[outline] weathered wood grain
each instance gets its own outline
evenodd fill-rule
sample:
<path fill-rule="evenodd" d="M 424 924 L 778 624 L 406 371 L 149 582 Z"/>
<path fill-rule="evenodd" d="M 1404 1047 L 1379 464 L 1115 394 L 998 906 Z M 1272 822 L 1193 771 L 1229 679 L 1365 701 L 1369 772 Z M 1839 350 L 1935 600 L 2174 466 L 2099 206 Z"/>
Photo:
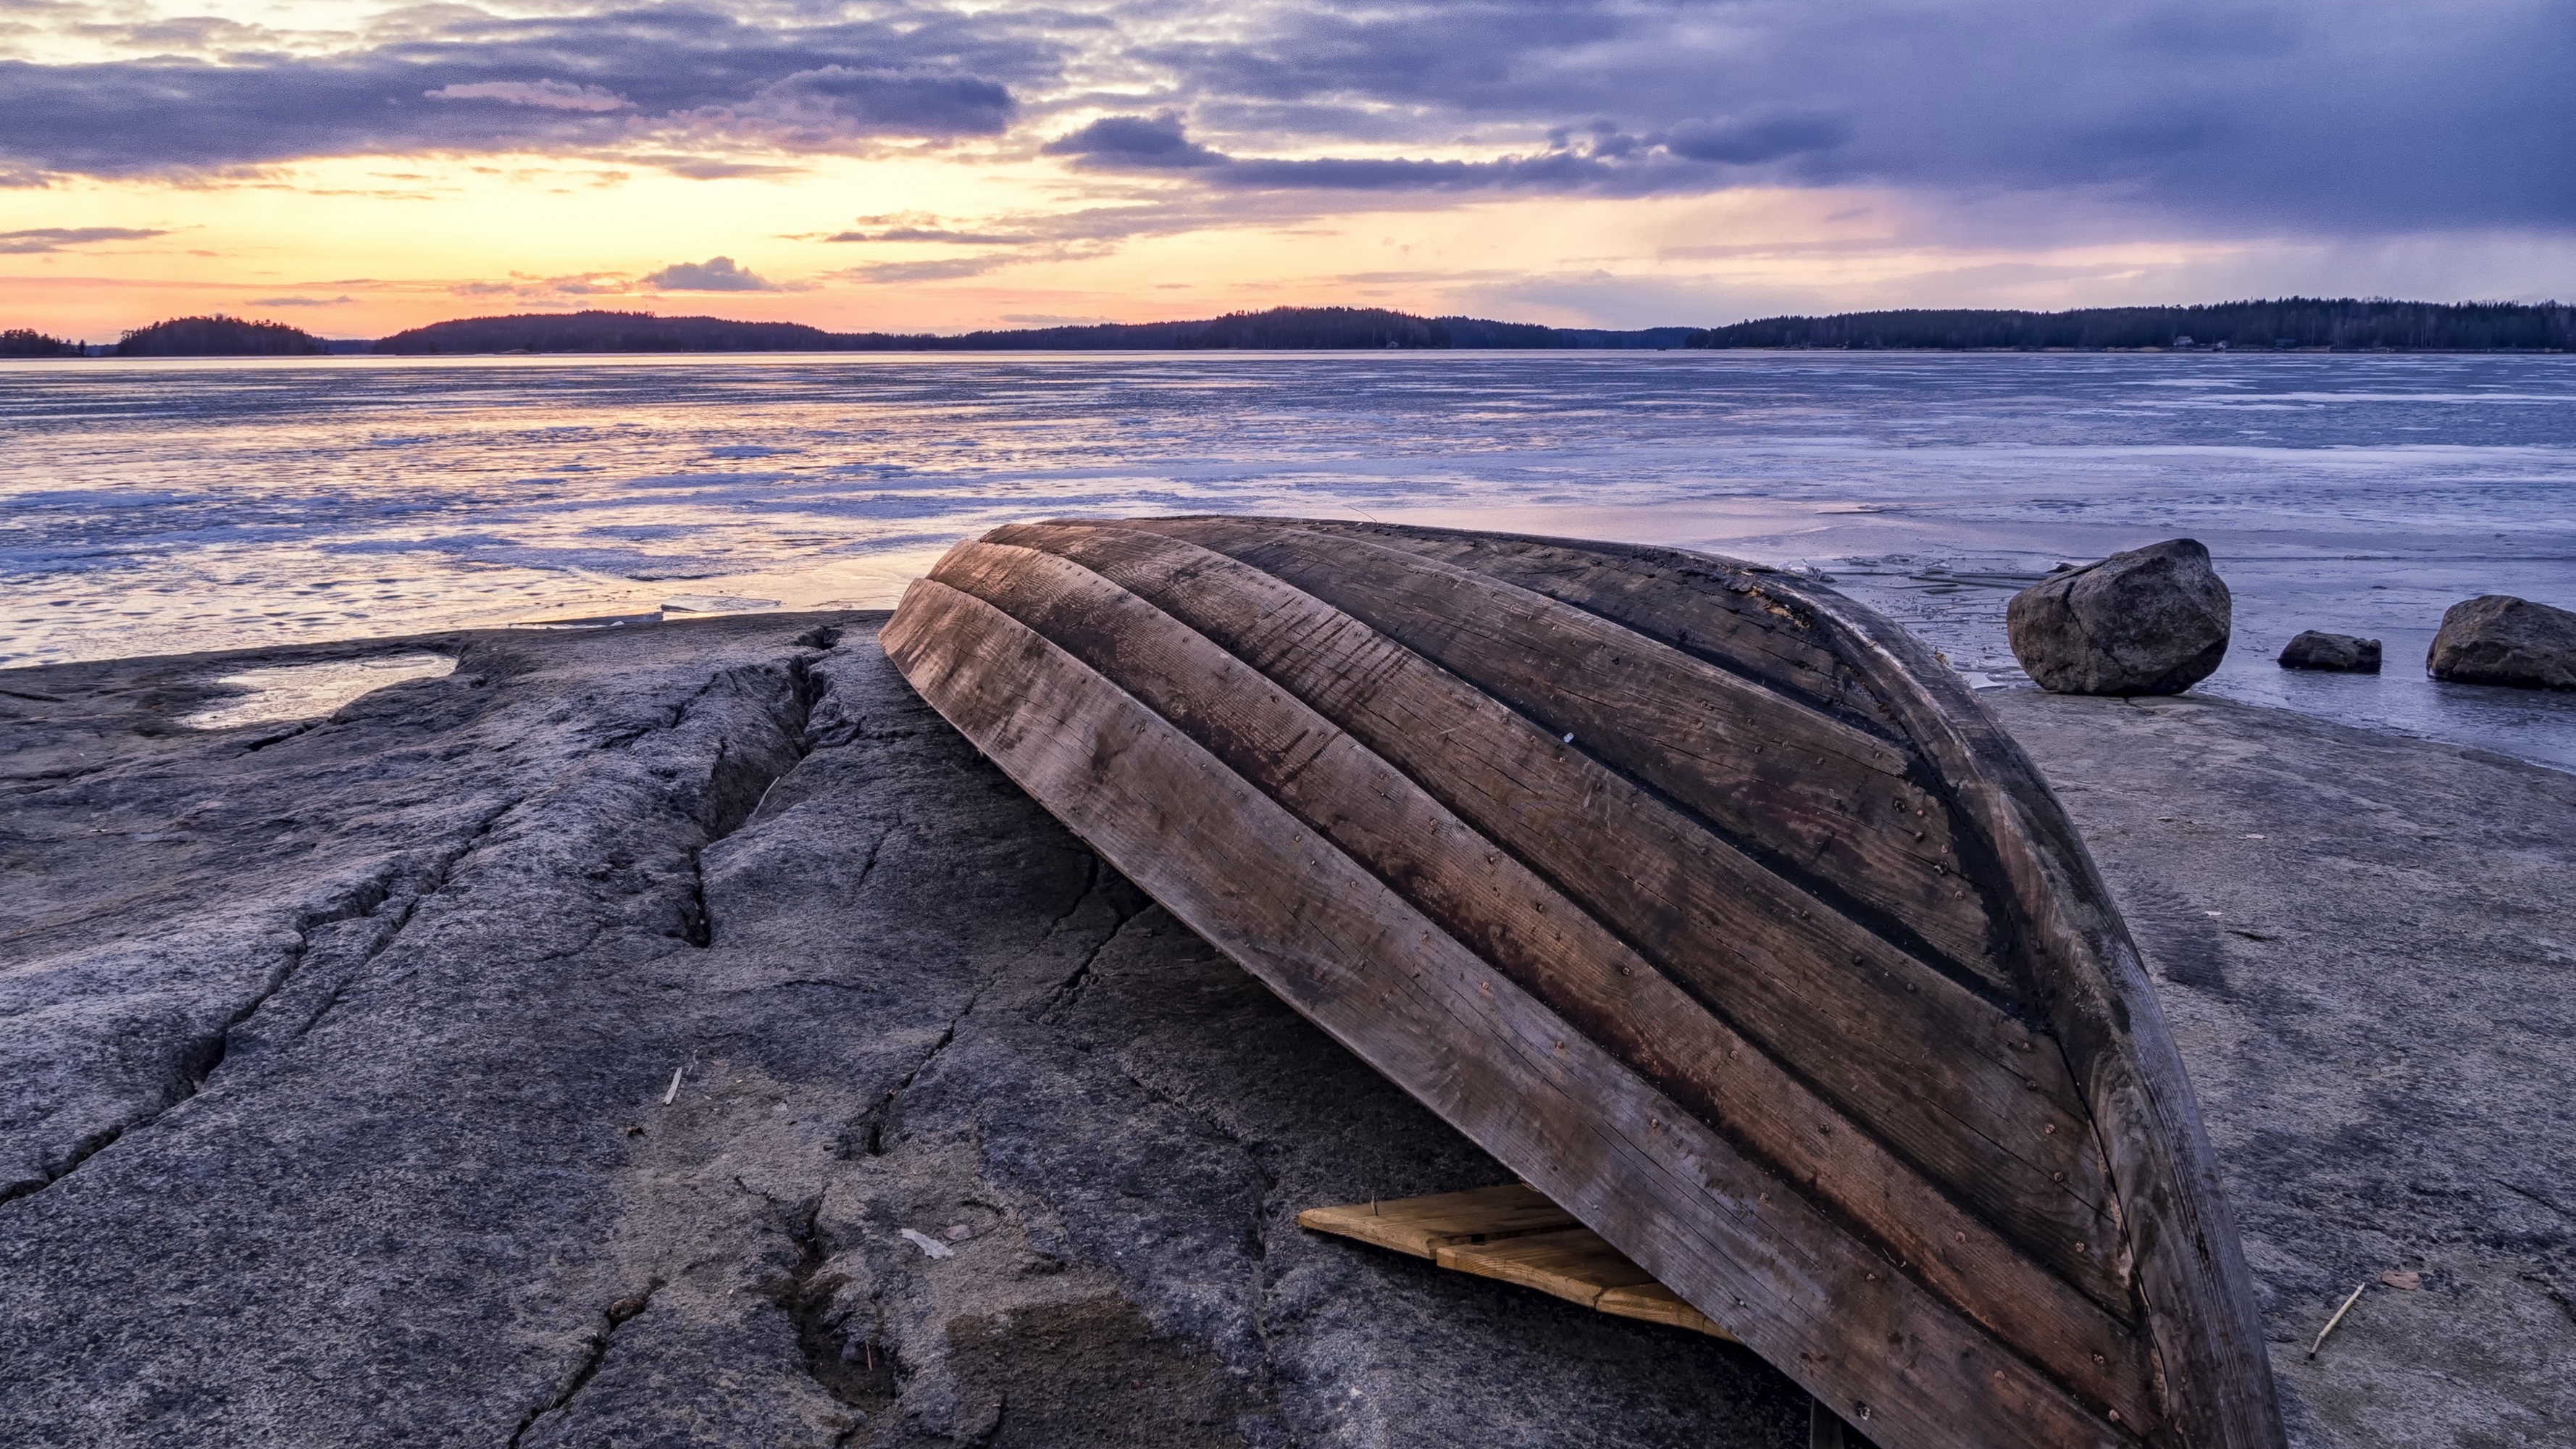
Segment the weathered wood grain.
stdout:
<path fill-rule="evenodd" d="M 1295 1219 L 1301 1227 L 1351 1238 L 1436 1261 L 1443 1267 L 1517 1282 L 1607 1313 L 1666 1324 L 1733 1341 L 1726 1331 L 1525 1183 L 1434 1196 L 1305 1209 Z M 1509 1245 L 1520 1239 L 1545 1239 L 1544 1246 L 1532 1252 L 1509 1251 Z"/>
<path fill-rule="evenodd" d="M 1538 1233 L 1559 1232 L 1581 1226 L 1570 1214 L 1524 1183 L 1406 1199 L 1303 1209 L 1296 1218 L 1299 1226 L 1352 1238 L 1425 1259 L 1434 1259 L 1440 1248 Z"/>
<path fill-rule="evenodd" d="M 1354 536 L 1334 536 L 1262 521 L 1200 519 L 1144 525 L 1247 562 L 1360 620 L 1502 700 L 1540 725 L 1682 804 L 1747 852 L 1809 889 L 1848 902 L 1880 929 L 1927 943 L 1935 956 L 2008 998 L 2017 986 L 1996 962 L 1998 943 L 1981 894 L 1967 887 L 1945 803 L 1911 778 L 1911 751 L 1609 621 L 1480 573 Z"/>
<path fill-rule="evenodd" d="M 1730 1340 L 1736 1337 L 1663 1284 L 1651 1282 L 1642 1285 L 1607 1288 L 1593 1305 L 1599 1312 L 1660 1323 Z"/>
<path fill-rule="evenodd" d="M 1651 1273 L 1738 1330 L 1745 1342 L 1894 1449 L 2001 1449 L 2132 1444 L 2138 1442 L 1855 1243 L 1784 1184 L 1639 1080 L 1159 716 L 1005 613 L 937 582 L 917 582 L 883 635 L 890 657 L 965 735 L 1175 915 L 1232 954 L 1298 1009 L 1575 1213 Z"/>
<path fill-rule="evenodd" d="M 1711 663 L 1719 664 L 1894 739 L 1898 731 L 1892 712 L 1832 647 L 1830 634 L 1819 635 L 1795 594 L 1771 586 L 1777 574 L 1705 557 L 1638 559 L 1632 550 L 1605 552 L 1558 540 L 1414 526 L 1303 519 L 1298 525 L 1320 533 L 1357 535 L 1475 571 L 1589 611 Z"/>
<path fill-rule="evenodd" d="M 1727 1128 L 1836 1210 L 1907 1270 L 2024 1353 L 2066 1369 L 2070 1385 L 2144 1423 L 2152 1417 L 2147 1361 L 2134 1334 L 2080 1292 L 2023 1255 L 1986 1223 L 1955 1204 L 1680 990 L 1556 889 L 1468 826 L 1381 757 L 1179 620 L 1074 561 L 1005 544 L 965 543 L 943 559 L 931 577 L 1001 608 L 1116 684 L 1293 812 L 1457 938 L 1705 1121 Z M 1455 734 L 1443 746 L 1451 761 L 1479 759 L 1485 742 Z M 2015 1082 L 2006 1099 L 2024 1105 L 2030 1095 Z M 1167 552 L 1188 547 L 1150 539 L 1145 546 Z"/>
<path fill-rule="evenodd" d="M 1831 1143 L 1840 1117 L 1866 1123 L 1901 1155 L 2115 1315 L 2128 1309 L 2122 1242 L 2100 1156 L 2059 1054 L 2017 1022 L 1729 850 L 1658 800 L 1439 668 L 1261 571 L 1182 541 L 1122 530 L 1028 526 L 994 534 L 1060 552 L 1165 609 L 1340 725 L 1501 848 L 1495 861 L 1524 863 L 1833 1102 L 1839 1113 L 1779 1112 L 1785 1130 L 1820 1146 Z M 1884 1173 L 1845 1158 L 1832 1175 L 1857 1199 L 1885 1204 L 1866 1216 L 1900 1223 L 1914 1214 Z M 1898 1256 L 1924 1264 L 1949 1261 L 1897 1236 Z M 1652 1017 L 1612 1003 L 1603 1018 Z M 1810 1155 L 1773 1142 L 1788 1162 Z"/>
<path fill-rule="evenodd" d="M 2271 1445 L 2281 1440 L 2276 1398 L 2244 1263 L 2185 1074 L 2157 1015 L 2153 990 L 2076 834 L 2020 751 L 1922 642 L 1828 589 L 1781 579 L 1778 586 L 1810 619 L 1807 633 L 1859 667 L 1904 733 L 1933 759 L 1968 832 L 1986 843 L 2020 943 L 2014 966 L 2040 1000 L 2085 1089 L 2131 1217 L 2137 1273 L 2158 1325 L 2178 1430 L 2192 1443 Z M 1551 552 L 1592 553 L 1611 574 L 1688 569 L 1708 561 L 1677 549 L 1530 539 Z"/>
<path fill-rule="evenodd" d="M 1952 781 L 1957 807 L 1989 838 L 2015 908 L 2029 974 L 2080 1082 L 2122 1197 L 2137 1280 L 2163 1367 L 2167 1413 L 2182 1443 L 2228 1449 L 2276 1449 L 2285 1442 L 2269 1358 L 2242 1250 L 2183 1064 L 2163 1023 L 2142 963 L 2074 826 L 2022 752 L 1917 639 L 1837 595 L 1817 599 L 1818 612 L 1835 626 L 1850 657 L 1888 685 L 1888 699 L 1909 733 Z"/>
<path fill-rule="evenodd" d="M 1554 1233 L 1517 1237 L 1481 1245 L 1454 1245 L 1441 1248 L 1435 1257 L 1442 1267 L 1519 1284 L 1588 1307 L 1596 1307 L 1605 1289 L 1634 1288 L 1654 1283 L 1654 1278 L 1593 1231 L 1579 1226 Z"/>

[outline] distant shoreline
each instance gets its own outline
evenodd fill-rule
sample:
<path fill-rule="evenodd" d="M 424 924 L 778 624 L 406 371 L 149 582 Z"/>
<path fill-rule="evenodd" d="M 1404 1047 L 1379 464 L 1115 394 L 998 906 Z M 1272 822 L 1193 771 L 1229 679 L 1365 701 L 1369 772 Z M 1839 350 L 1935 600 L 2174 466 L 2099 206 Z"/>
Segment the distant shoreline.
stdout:
<path fill-rule="evenodd" d="M 184 354 L 127 358 L 102 347 L 81 356 L 36 357 L 0 355 L 0 364 L 35 362 L 175 362 L 242 361 L 319 362 L 346 360 L 425 362 L 521 358 L 627 360 L 659 358 L 1000 357 L 1013 356 L 1238 357 L 1273 355 L 1383 357 L 1382 348 L 1059 348 L 763 349 L 514 350 L 391 354 L 373 351 L 369 339 L 327 339 L 326 351 L 309 354 Z M 2052 356 L 2360 357 L 2371 356 L 2563 356 L 2576 354 L 2576 348 L 2349 348 L 2241 349 L 2206 347 L 2007 348 L 1871 347 L 1586 348 L 1587 347 L 1406 349 L 1408 353 L 1557 356 L 1625 352 L 1694 352 L 1773 355 Z"/>
<path fill-rule="evenodd" d="M 2542 355 L 2576 350 L 2576 307 L 2558 303 L 2443 303 L 2296 297 L 2172 307 L 2097 308 L 2056 312 L 1916 309 L 1760 319 L 1719 327 L 1563 328 L 1461 316 L 1426 317 L 1382 308 L 1290 307 L 1171 322 L 1086 324 L 952 334 L 836 333 L 800 323 L 610 311 L 531 313 L 448 320 L 374 339 L 326 339 L 281 323 L 216 315 L 170 319 L 126 334 L 114 347 L 65 341 L 26 329 L 0 331 L 0 356 L 468 355 L 1013 352 L 1762 350 L 1767 351 L 2524 353 Z"/>

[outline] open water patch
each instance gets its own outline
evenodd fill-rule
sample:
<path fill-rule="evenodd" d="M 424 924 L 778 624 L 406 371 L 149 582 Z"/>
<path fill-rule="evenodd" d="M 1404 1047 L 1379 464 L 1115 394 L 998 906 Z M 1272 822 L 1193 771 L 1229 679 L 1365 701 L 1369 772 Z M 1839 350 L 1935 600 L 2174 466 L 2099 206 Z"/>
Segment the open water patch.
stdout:
<path fill-rule="evenodd" d="M 454 657 L 421 651 L 363 659 L 314 664 L 252 668 L 217 677 L 210 682 L 232 692 L 178 722 L 185 727 L 206 730 L 295 721 L 325 716 L 364 695 L 399 682 L 450 675 L 458 665 Z"/>

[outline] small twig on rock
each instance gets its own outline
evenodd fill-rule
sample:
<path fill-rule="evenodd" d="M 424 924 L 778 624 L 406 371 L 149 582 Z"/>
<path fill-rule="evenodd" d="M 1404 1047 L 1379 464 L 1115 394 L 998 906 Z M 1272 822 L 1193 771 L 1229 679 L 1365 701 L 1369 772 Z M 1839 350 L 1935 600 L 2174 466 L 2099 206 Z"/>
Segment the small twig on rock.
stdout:
<path fill-rule="evenodd" d="M 670 1085 L 663 1100 L 664 1105 L 671 1105 L 675 1100 L 677 1092 L 682 1082 L 685 1066 L 675 1069 Z"/>
<path fill-rule="evenodd" d="M 2365 1281 L 2355 1288 L 2318 1334 L 2307 1354 L 2310 1359 L 2315 1358 L 2321 1345 L 2367 1288 L 2369 1283 Z"/>

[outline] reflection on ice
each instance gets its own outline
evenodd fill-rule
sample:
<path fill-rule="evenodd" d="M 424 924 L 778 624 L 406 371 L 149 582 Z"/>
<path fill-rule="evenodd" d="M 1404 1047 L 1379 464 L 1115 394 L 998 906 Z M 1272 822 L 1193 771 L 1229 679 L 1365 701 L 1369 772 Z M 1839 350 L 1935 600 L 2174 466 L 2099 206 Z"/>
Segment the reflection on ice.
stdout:
<path fill-rule="evenodd" d="M 1378 519 L 1677 544 L 1817 570 L 1931 638 L 1961 668 L 2003 683 L 2019 677 L 2001 638 L 2003 600 L 2051 567 L 2178 535 L 2208 543 L 2238 600 L 2235 656 L 2205 689 L 2576 765 L 2575 699 L 2490 701 L 2422 680 L 2415 663 L 2448 604 L 2493 591 L 2576 607 L 2576 358 L 2549 356 L 1422 353 L 1393 355 L 817 355 L 384 361 L 345 368 L 77 365 L 0 373 L 0 665 L 190 649 L 539 621 L 597 626 L 757 607 L 890 606 L 947 544 L 1001 523 L 1049 516 L 1231 511 Z M 2375 686 L 2283 679 L 2270 657 L 2306 627 L 2386 638 L 2390 669 Z"/>

